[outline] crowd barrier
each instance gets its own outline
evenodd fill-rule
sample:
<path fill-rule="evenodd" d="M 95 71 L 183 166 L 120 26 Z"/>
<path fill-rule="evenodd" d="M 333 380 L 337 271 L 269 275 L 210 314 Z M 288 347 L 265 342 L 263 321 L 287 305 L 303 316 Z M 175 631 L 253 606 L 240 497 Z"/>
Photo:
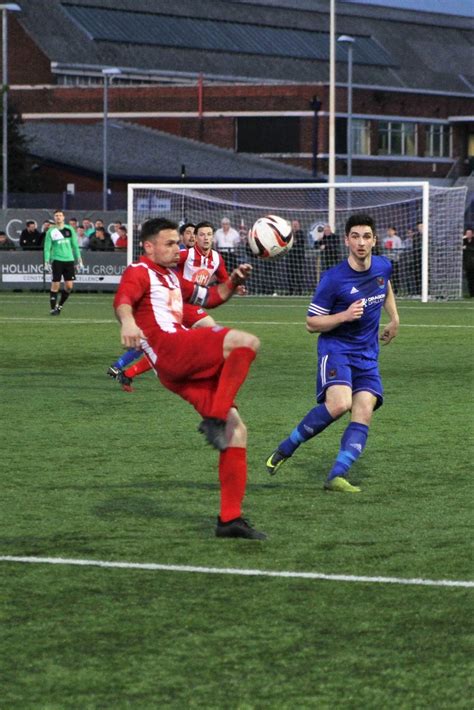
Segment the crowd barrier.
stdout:
<path fill-rule="evenodd" d="M 42 291 L 49 290 L 51 275 L 45 271 L 42 251 L 6 251 L 0 253 L 0 290 L 35 290 Z M 83 251 L 84 270 L 77 274 L 75 289 L 79 291 L 115 291 L 126 266 L 126 254 L 118 252 L 99 252 Z"/>

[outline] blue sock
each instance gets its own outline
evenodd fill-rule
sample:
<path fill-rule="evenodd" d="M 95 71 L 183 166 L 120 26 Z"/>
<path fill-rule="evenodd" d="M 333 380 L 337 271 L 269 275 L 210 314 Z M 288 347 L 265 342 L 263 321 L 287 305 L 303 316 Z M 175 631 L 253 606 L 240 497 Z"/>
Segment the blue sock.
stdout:
<path fill-rule="evenodd" d="M 327 409 L 325 404 L 321 404 L 310 410 L 307 414 L 291 433 L 289 437 L 283 441 L 278 445 L 278 449 L 283 455 L 287 457 L 291 456 L 300 444 L 312 438 L 318 434 L 331 424 L 334 420 Z"/>
<path fill-rule="evenodd" d="M 112 366 L 120 369 L 124 369 L 144 353 L 141 349 L 129 349 L 115 361 Z"/>
<path fill-rule="evenodd" d="M 342 437 L 341 442 L 340 449 L 335 462 L 327 478 L 328 481 L 339 476 L 345 476 L 347 472 L 352 465 L 361 455 L 365 447 L 368 435 L 369 427 L 361 423 L 351 422 L 347 427 Z"/>

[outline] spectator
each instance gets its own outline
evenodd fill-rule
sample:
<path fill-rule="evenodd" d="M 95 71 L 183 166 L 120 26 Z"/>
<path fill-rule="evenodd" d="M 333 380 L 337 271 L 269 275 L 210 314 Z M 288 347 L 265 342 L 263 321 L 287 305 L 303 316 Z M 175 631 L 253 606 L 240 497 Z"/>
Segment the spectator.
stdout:
<path fill-rule="evenodd" d="M 94 224 L 94 229 L 96 230 L 99 228 L 104 229 L 105 234 L 110 237 L 110 235 L 106 228 L 105 227 L 103 220 L 101 218 L 97 218 Z"/>
<path fill-rule="evenodd" d="M 89 237 L 93 235 L 95 231 L 95 228 L 92 222 L 88 218 L 84 218 L 82 224 L 84 231 L 85 235 Z"/>
<path fill-rule="evenodd" d="M 214 244 L 216 248 L 223 256 L 228 272 L 230 273 L 237 267 L 236 250 L 240 243 L 240 236 L 238 231 L 231 226 L 230 218 L 224 217 L 221 221 L 221 228 L 215 231 L 214 240 Z"/>
<path fill-rule="evenodd" d="M 305 235 L 302 229 L 299 220 L 294 219 L 291 223 L 293 235 L 293 245 L 287 256 L 286 262 L 288 269 L 288 276 L 289 294 L 296 295 L 303 293 L 305 288 L 304 277 L 305 255 Z"/>
<path fill-rule="evenodd" d="M 71 217 L 68 222 L 69 226 L 71 226 L 76 232 L 77 235 L 78 222 L 77 218 L 73 217 Z"/>
<path fill-rule="evenodd" d="M 2 230 L 1 232 L 0 230 L 0 250 L 5 251 L 12 251 L 16 250 L 16 246 L 14 242 L 7 236 L 6 232 Z"/>
<path fill-rule="evenodd" d="M 123 226 L 119 226 L 116 233 L 117 237 L 115 244 L 115 251 L 126 251 L 128 244 L 128 237 L 126 228 Z"/>
<path fill-rule="evenodd" d="M 319 242 L 319 246 L 321 253 L 321 268 L 323 271 L 336 265 L 340 261 L 339 239 L 338 235 L 333 232 L 330 225 L 326 224 L 323 229 L 322 236 Z"/>
<path fill-rule="evenodd" d="M 394 226 L 387 227 L 387 234 L 383 241 L 384 255 L 389 258 L 392 264 L 392 273 L 391 282 L 395 294 L 397 294 L 400 289 L 400 259 L 403 248 L 403 244 L 401 239 L 398 235 Z"/>
<path fill-rule="evenodd" d="M 89 242 L 89 249 L 92 251 L 114 251 L 114 245 L 109 235 L 103 226 L 98 226 L 100 227 L 96 227 L 94 234 L 90 237 Z"/>
<path fill-rule="evenodd" d="M 112 240 L 114 244 L 116 247 L 116 243 L 119 238 L 120 234 L 119 233 L 119 229 L 123 226 L 121 221 L 117 221 L 113 223 L 113 230 L 110 234 Z"/>
<path fill-rule="evenodd" d="M 76 229 L 76 233 L 80 249 L 84 249 L 85 250 L 89 248 L 89 241 L 90 241 L 88 236 L 86 236 L 85 231 L 83 226 L 78 226 Z"/>
<path fill-rule="evenodd" d="M 468 287 L 470 298 L 474 297 L 474 234 L 472 228 L 466 228 L 463 240 L 463 265 Z"/>
<path fill-rule="evenodd" d="M 41 233 L 37 230 L 37 223 L 33 220 L 27 220 L 25 223 L 25 228 L 21 233 L 19 240 L 20 247 L 24 250 L 38 250 L 42 248 L 42 244 L 43 242 Z"/>
<path fill-rule="evenodd" d="M 413 234 L 412 259 L 412 264 L 411 269 L 413 276 L 413 287 L 412 292 L 416 295 L 421 295 L 422 287 L 422 262 L 423 240 L 423 223 L 419 222 L 416 229 Z"/>
<path fill-rule="evenodd" d="M 399 267 L 400 277 L 400 287 L 405 294 L 413 293 L 414 288 L 413 281 L 413 238 L 414 230 L 410 228 L 406 230 L 406 234 L 402 242 L 402 251 L 400 257 Z"/>
<path fill-rule="evenodd" d="M 47 231 L 49 230 L 52 225 L 54 225 L 54 222 L 50 220 L 45 220 L 42 225 L 41 230 L 41 236 L 40 234 L 41 240 L 41 248 L 43 248 Z"/>

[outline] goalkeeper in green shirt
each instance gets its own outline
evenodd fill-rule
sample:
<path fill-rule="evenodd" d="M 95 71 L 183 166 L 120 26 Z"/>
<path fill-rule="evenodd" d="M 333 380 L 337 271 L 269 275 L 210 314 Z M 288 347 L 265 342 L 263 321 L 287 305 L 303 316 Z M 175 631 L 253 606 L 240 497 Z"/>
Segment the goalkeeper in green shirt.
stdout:
<path fill-rule="evenodd" d="M 62 210 L 55 210 L 54 215 L 54 225 L 46 233 L 44 245 L 44 255 L 45 269 L 52 272 L 52 279 L 50 295 L 51 316 L 60 315 L 63 305 L 68 298 L 73 288 L 73 283 L 76 277 L 75 264 L 79 270 L 83 267 L 81 255 L 75 230 L 69 225 L 65 224 L 65 216 Z M 64 278 L 64 287 L 61 293 L 59 304 L 57 303 L 61 282 Z"/>

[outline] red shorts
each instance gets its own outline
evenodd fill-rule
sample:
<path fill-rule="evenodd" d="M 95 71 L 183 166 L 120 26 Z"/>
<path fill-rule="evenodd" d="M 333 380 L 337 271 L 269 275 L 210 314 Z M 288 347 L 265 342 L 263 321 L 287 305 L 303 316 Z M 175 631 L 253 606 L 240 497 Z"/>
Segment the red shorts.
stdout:
<path fill-rule="evenodd" d="M 210 415 L 213 398 L 219 380 L 219 376 L 224 363 L 223 348 L 223 341 L 230 329 L 220 326 L 216 326 L 212 328 L 201 328 L 193 330 L 181 330 L 174 333 L 166 333 L 161 331 L 147 341 L 158 357 L 154 367 L 161 382 L 167 389 L 174 392 L 193 405 L 196 410 L 204 417 Z"/>
<path fill-rule="evenodd" d="M 208 316 L 208 314 L 202 307 L 184 302 L 183 307 L 183 325 L 188 328 L 192 328 L 197 322 Z"/>

